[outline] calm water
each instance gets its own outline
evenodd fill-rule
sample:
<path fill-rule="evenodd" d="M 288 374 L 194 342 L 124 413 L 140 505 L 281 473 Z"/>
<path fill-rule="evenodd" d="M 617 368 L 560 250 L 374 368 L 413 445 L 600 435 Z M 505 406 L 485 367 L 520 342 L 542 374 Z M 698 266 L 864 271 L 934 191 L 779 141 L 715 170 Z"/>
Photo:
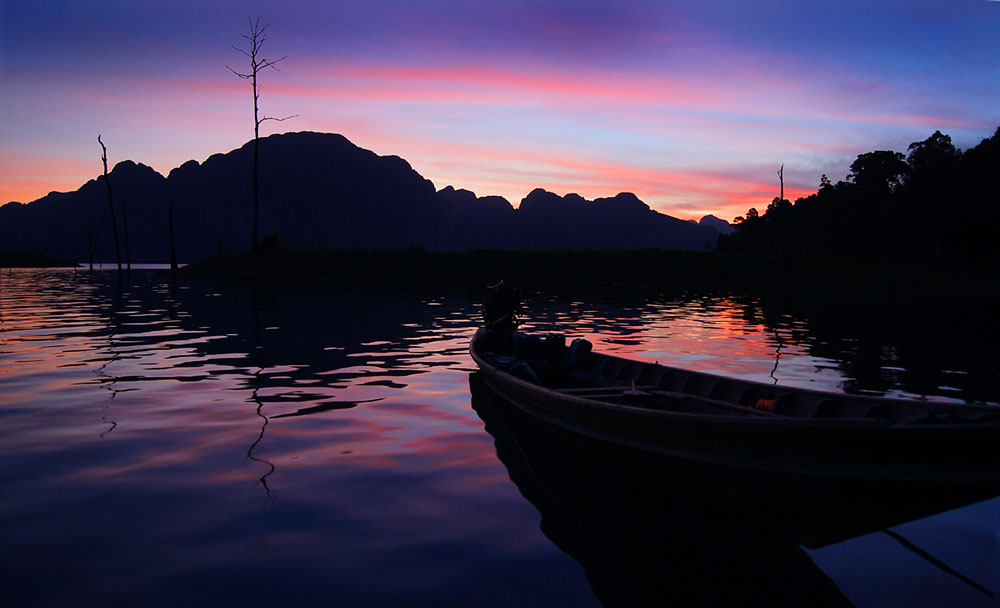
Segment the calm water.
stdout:
<path fill-rule="evenodd" d="M 566 497 L 603 493 L 596 478 L 555 492 L 580 474 L 571 463 L 551 473 L 555 485 L 539 487 L 522 472 L 550 468 L 525 445 L 520 456 L 472 395 L 467 344 L 476 326 L 481 294 L 324 289 L 275 290 L 170 280 L 149 270 L 135 271 L 126 286 L 118 287 L 114 273 L 64 270 L 4 270 L 0 282 L 0 584 L 7 605 L 154 604 L 534 606 L 614 604 L 616 583 L 630 577 L 589 560 L 579 547 L 593 530 L 567 514 L 601 513 L 597 520 L 630 518 L 614 500 L 578 510 Z M 834 292 L 807 299 L 714 293 L 640 294 L 566 297 L 526 294 L 528 327 L 588 336 L 598 347 L 650 360 L 784 384 L 840 391 L 917 396 L 947 401 L 997 401 L 996 330 L 983 323 L 989 303 L 925 299 L 857 298 Z M 999 498 L 892 528 L 923 554 L 888 533 L 873 533 L 812 551 L 782 544 L 773 555 L 803 572 L 799 600 L 826 585 L 858 605 L 992 605 L 1000 591 Z M 745 597 L 766 603 L 779 581 L 762 586 L 734 574 L 733 555 L 755 560 L 753 549 L 771 542 L 684 507 L 677 491 L 669 514 L 651 513 L 661 531 L 659 547 L 616 546 L 619 552 L 658 550 L 682 575 L 651 574 L 648 579 L 684 598 Z M 600 529 L 617 540 L 627 533 Z"/>

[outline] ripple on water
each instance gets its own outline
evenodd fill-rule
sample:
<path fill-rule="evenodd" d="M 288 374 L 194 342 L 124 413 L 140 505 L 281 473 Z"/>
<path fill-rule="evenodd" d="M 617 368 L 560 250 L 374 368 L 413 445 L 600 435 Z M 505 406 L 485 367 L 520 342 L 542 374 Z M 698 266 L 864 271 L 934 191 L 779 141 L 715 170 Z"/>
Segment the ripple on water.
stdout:
<path fill-rule="evenodd" d="M 0 299 L 0 531 L 2 554 L 19 556 L 0 577 L 12 599 L 68 605 L 93 596 L 121 604 L 154 598 L 155 603 L 241 601 L 316 604 L 331 600 L 369 604 L 597 605 L 582 567 L 545 536 L 552 528 L 512 482 L 470 401 L 468 344 L 482 309 L 467 292 L 427 293 L 210 286 L 134 270 L 130 287 L 119 291 L 113 272 L 17 270 L 4 274 Z M 568 299 L 532 293 L 526 302 L 526 329 L 589 338 L 596 348 L 645 360 L 796 386 L 961 400 L 996 400 L 998 355 L 951 340 L 970 331 L 925 330 L 923 341 L 912 338 L 915 328 L 865 322 L 857 310 L 795 307 L 754 296 L 724 293 L 647 294 Z M 824 552 L 831 571 L 846 567 Z"/>

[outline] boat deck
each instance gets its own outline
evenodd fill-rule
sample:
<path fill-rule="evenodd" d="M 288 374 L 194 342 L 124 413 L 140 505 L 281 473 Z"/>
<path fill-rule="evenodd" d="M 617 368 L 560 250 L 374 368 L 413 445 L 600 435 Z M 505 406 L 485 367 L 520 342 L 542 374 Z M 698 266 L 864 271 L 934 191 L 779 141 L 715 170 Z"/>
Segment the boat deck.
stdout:
<path fill-rule="evenodd" d="M 826 392 L 732 378 L 592 352 L 589 342 L 577 338 L 568 347 L 563 336 L 550 335 L 532 339 L 516 336 L 506 339 L 489 337 L 483 340 L 480 354 L 494 366 L 516 377 L 536 383 L 556 394 L 611 404 L 688 413 L 750 416 L 760 418 L 776 418 L 873 421 L 888 425 L 942 425 L 975 423 L 990 419 L 1000 420 L 1000 407 L 990 405 L 945 403 L 923 400 L 901 399 Z"/>

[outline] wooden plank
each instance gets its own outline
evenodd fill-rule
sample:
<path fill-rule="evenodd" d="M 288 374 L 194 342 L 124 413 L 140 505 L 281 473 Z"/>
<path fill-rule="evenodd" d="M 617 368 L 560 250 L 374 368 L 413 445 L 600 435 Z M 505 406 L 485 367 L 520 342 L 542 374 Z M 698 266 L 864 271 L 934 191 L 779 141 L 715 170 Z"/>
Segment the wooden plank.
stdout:
<path fill-rule="evenodd" d="M 559 389 L 549 389 L 554 392 L 564 394 L 587 396 L 587 393 L 600 393 L 619 394 L 629 390 L 645 390 L 645 391 L 658 389 L 659 385 L 653 385 L 627 386 L 621 385 L 619 386 L 610 386 L 602 387 L 598 386 L 590 387 L 583 387 Z"/>
<path fill-rule="evenodd" d="M 679 392 L 660 390 L 650 390 L 649 394 L 675 399 L 687 399 L 748 414 L 767 417 L 784 417 L 780 415 L 772 412 L 761 410 L 697 395 Z"/>
<path fill-rule="evenodd" d="M 553 392 L 582 398 L 599 400 L 614 397 L 638 396 L 647 395 L 668 398 L 678 400 L 684 399 L 752 415 L 766 417 L 784 417 L 769 411 L 761 410 L 697 395 L 679 392 L 660 390 L 657 385 L 643 385 L 635 387 L 627 386 L 605 387 L 586 387 L 563 389 L 548 389 Z M 635 395 L 630 395 L 630 391 L 636 391 Z"/>

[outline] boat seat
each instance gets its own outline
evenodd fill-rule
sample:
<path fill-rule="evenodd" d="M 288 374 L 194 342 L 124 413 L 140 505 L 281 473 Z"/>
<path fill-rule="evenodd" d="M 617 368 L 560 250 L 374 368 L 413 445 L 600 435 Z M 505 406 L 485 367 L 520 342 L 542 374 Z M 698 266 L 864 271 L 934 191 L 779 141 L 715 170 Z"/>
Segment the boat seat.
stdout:
<path fill-rule="evenodd" d="M 663 368 L 655 364 L 653 365 L 646 365 L 642 367 L 639 377 L 635 379 L 637 385 L 659 385 L 664 372 Z"/>
<path fill-rule="evenodd" d="M 828 398 L 819 401 L 815 415 L 816 418 L 833 418 L 840 417 L 840 404 L 836 399 Z"/>
<path fill-rule="evenodd" d="M 645 366 L 643 365 L 632 363 L 627 363 L 622 366 L 616 378 L 627 383 L 633 383 L 637 381 L 642 371 Z"/>
<path fill-rule="evenodd" d="M 659 376 L 658 383 L 661 388 L 668 389 L 672 388 L 673 383 L 675 374 L 672 370 L 665 368 L 661 368 Z"/>
<path fill-rule="evenodd" d="M 834 398 L 824 399 L 819 402 L 815 416 L 817 418 L 834 418 L 845 419 L 868 418 L 867 413 L 869 409 L 868 405 L 854 401 L 848 398 Z"/>
<path fill-rule="evenodd" d="M 803 398 L 793 393 L 785 393 L 777 397 L 775 401 L 774 412 L 782 415 L 796 417 L 814 417 L 817 409 L 816 403 L 812 400 L 807 398 Z"/>
<path fill-rule="evenodd" d="M 686 379 L 680 392 L 691 394 L 700 394 L 701 384 L 700 377 L 692 375 Z"/>
<path fill-rule="evenodd" d="M 732 392 L 733 385 L 728 382 L 715 382 L 708 393 L 708 397 L 714 399 L 722 401 L 728 401 L 733 391 Z"/>
<path fill-rule="evenodd" d="M 524 360 L 519 360 L 510 368 L 509 373 L 514 376 L 520 379 L 537 384 L 541 382 L 540 376 L 529 362 Z"/>
<path fill-rule="evenodd" d="M 887 404 L 878 404 L 869 407 L 865 413 L 865 418 L 876 419 L 881 419 L 892 422 L 895 418 L 893 408 Z"/>
<path fill-rule="evenodd" d="M 617 379 L 622 370 L 624 366 L 624 361 L 617 359 L 615 360 L 611 360 L 611 365 L 606 367 L 605 371 L 603 375 L 610 379 Z"/>
<path fill-rule="evenodd" d="M 778 398 L 775 407 L 775 412 L 784 415 L 793 417 L 806 418 L 816 417 L 818 406 L 817 402 L 815 398 L 805 397 L 793 394 L 784 394 Z"/>
<path fill-rule="evenodd" d="M 743 390 L 737 402 L 740 405 L 747 407 L 753 407 L 757 402 L 760 391 L 756 387 L 750 386 L 746 386 Z"/>

